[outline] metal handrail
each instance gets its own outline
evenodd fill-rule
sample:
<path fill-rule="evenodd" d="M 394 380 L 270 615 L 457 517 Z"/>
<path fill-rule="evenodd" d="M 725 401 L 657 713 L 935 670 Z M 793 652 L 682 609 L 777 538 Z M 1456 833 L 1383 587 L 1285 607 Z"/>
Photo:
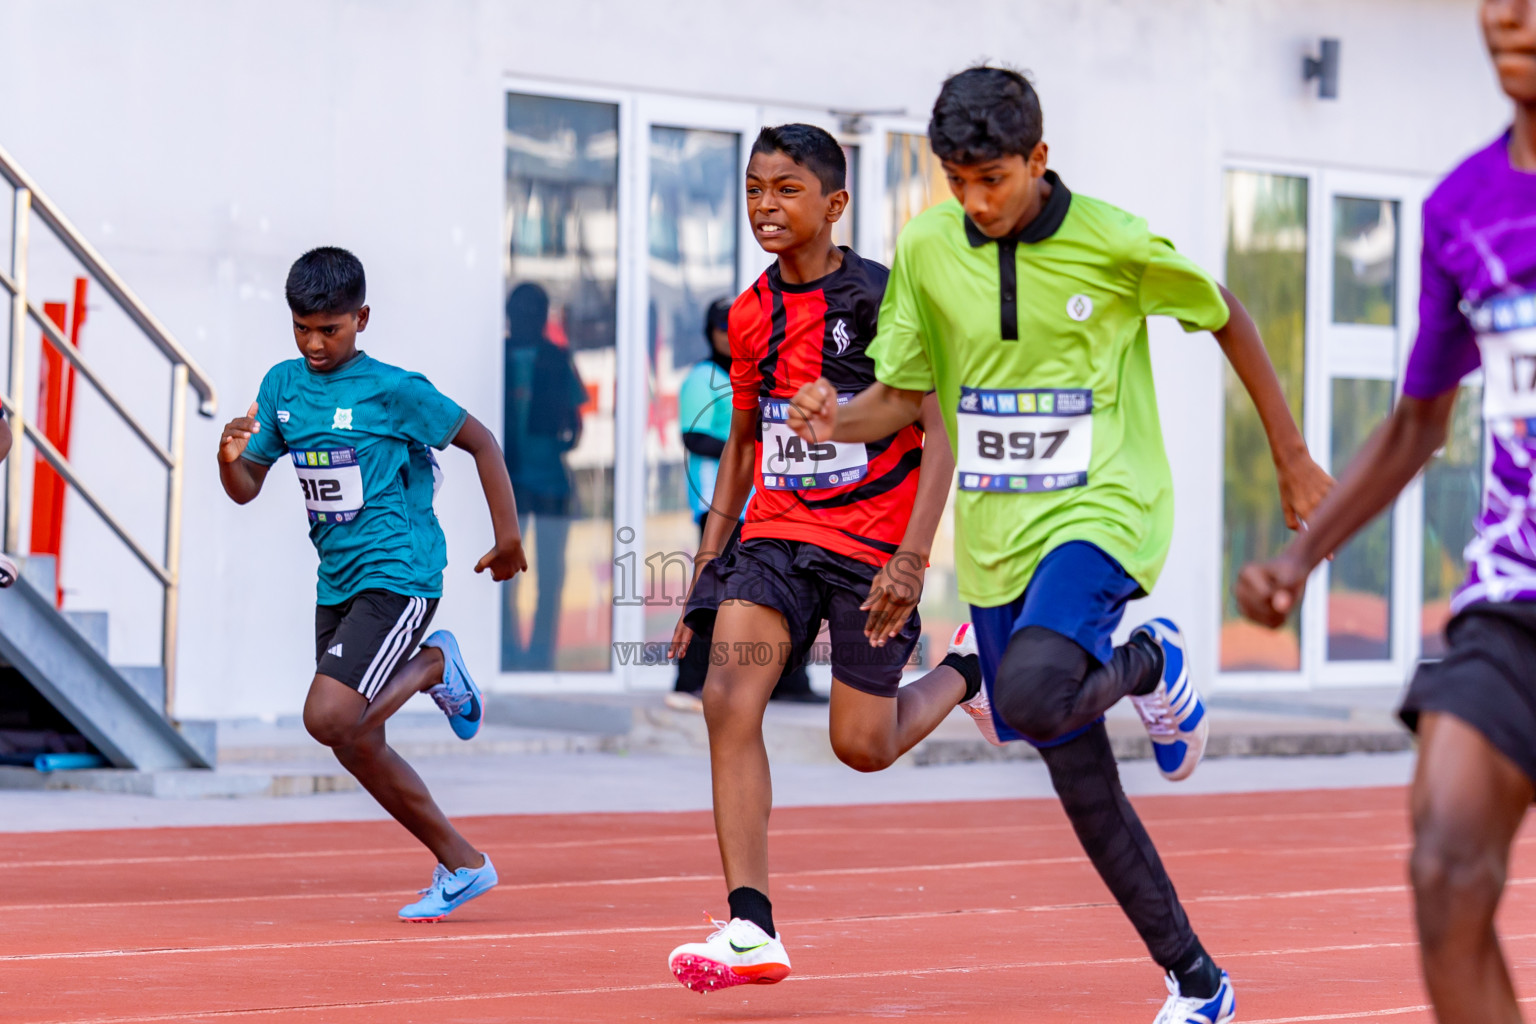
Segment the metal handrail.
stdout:
<path fill-rule="evenodd" d="M 123 310 L 172 363 L 187 365 L 189 382 L 200 398 L 200 414 L 210 419 L 217 411 L 217 392 L 211 380 L 190 355 L 159 322 L 73 225 L 41 191 L 4 148 L 0 146 L 0 173 L 14 188 L 31 193 L 33 210 L 53 231 L 58 240 L 74 255 Z"/>
<path fill-rule="evenodd" d="M 14 189 L 10 274 L 0 273 L 0 285 L 8 295 L 10 348 L 8 394 L 0 393 L 0 404 L 11 418 L 17 436 L 29 440 L 45 461 L 71 486 L 164 588 L 161 651 L 165 683 L 165 715 L 174 719 L 177 631 L 185 457 L 186 407 L 189 387 L 199 395 L 199 413 L 210 418 L 217 412 L 217 393 L 209 378 L 46 196 L 4 150 L 0 147 L 0 174 Z M 120 521 L 82 479 L 67 457 L 25 417 L 24 393 L 28 322 L 37 323 L 42 337 L 88 381 L 115 414 L 167 469 L 166 512 L 163 560 L 156 558 Z M 125 407 L 71 341 L 39 310 L 28 294 L 28 257 L 33 213 L 171 363 L 169 437 L 164 445 Z M 13 456 L 6 465 L 4 527 L 0 550 L 19 553 L 24 478 L 22 460 Z"/>
<path fill-rule="evenodd" d="M 39 452 L 63 479 L 78 491 L 82 498 L 156 578 L 167 587 L 175 581 L 152 555 L 148 553 L 117 519 L 107 509 L 104 504 L 80 479 L 68 461 L 50 440 L 36 429 L 30 421 L 21 421 L 18 408 L 4 395 L 0 393 L 0 402 L 12 418 L 23 423 L 26 436 L 37 446 Z"/>
<path fill-rule="evenodd" d="M 28 315 L 52 344 L 95 389 L 100 396 L 164 465 L 169 469 L 172 464 L 171 456 L 130 411 L 126 409 L 105 385 L 74 344 L 59 331 L 52 321 L 40 313 L 35 304 L 28 300 L 26 304 Z M 15 284 L 5 273 L 0 271 L 0 284 L 14 297 L 18 293 Z"/>

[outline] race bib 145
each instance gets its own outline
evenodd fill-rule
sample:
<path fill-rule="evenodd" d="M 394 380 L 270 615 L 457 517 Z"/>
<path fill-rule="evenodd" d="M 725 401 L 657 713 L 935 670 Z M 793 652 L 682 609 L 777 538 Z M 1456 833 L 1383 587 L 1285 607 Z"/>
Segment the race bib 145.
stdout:
<path fill-rule="evenodd" d="M 863 479 L 869 473 L 866 446 L 861 443 L 804 441 L 788 425 L 790 401 L 778 399 L 765 399 L 760 403 L 761 443 L 761 470 L 764 488 L 776 490 L 811 490 L 843 486 Z M 839 395 L 839 404 L 845 404 L 852 396 Z"/>

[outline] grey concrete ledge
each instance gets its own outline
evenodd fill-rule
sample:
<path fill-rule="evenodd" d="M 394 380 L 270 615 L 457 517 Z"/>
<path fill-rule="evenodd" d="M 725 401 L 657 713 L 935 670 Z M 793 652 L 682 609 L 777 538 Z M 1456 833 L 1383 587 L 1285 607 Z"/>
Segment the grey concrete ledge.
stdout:
<path fill-rule="evenodd" d="M 174 799 L 309 796 L 326 793 L 350 792 L 359 788 L 355 780 L 340 769 L 334 772 L 301 770 L 277 772 L 186 770 L 145 771 L 102 769 L 41 773 L 29 768 L 0 767 L 0 790 L 79 790 Z"/>

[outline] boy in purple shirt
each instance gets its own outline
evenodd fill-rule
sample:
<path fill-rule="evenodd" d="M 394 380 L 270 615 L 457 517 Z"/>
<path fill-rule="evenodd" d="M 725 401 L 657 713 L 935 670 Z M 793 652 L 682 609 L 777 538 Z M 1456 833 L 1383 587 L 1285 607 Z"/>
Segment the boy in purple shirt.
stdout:
<path fill-rule="evenodd" d="M 1421 738 L 1411 802 L 1415 839 L 1411 865 L 1424 974 L 1439 1022 L 1507 1023 L 1522 1020 L 1493 924 L 1515 835 L 1536 792 L 1536 418 L 1536 13 L 1527 0 L 1484 0 L 1480 11 L 1484 35 L 1503 89 L 1514 102 L 1514 125 L 1488 147 L 1464 160 L 1425 202 L 1419 330 L 1406 371 L 1403 396 L 1389 420 L 1375 432 L 1305 531 L 1274 560 L 1245 567 L 1237 583 L 1237 598 L 1246 616 L 1276 627 L 1297 604 L 1310 569 L 1391 503 L 1445 441 L 1460 380 L 1481 365 L 1484 376 L 1484 418 L 1494 454 L 1475 536 L 1466 549 L 1470 577 L 1453 599 L 1446 658 L 1420 666 L 1405 697 L 1401 717 Z"/>

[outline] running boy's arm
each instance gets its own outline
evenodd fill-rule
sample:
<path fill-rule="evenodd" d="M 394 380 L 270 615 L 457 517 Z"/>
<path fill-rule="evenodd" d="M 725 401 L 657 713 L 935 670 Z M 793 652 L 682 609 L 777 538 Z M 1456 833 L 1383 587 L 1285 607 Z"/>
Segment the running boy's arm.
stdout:
<path fill-rule="evenodd" d="M 0 459 L 4 459 L 9 452 L 12 442 L 12 435 L 7 420 L 0 414 Z"/>
<path fill-rule="evenodd" d="M 897 553 L 881 569 L 872 582 L 869 596 L 860 608 L 869 612 L 864 631 L 872 646 L 882 646 L 899 632 L 919 602 L 933 542 L 953 480 L 955 462 L 936 395 L 929 393 L 921 402 L 921 422 L 925 433 L 918 487 L 909 521 Z"/>
<path fill-rule="evenodd" d="M 258 403 L 254 401 L 245 416 L 235 418 L 224 427 L 218 453 L 220 480 L 225 491 L 235 502 L 242 505 L 254 499 L 260 492 L 269 467 L 242 457 L 253 434 L 258 433 L 261 427 L 257 419 Z"/>
<path fill-rule="evenodd" d="M 788 424 L 798 435 L 809 442 L 828 440 L 855 443 L 868 443 L 880 440 L 923 417 L 925 392 L 893 388 L 878 381 L 845 404 L 838 405 L 836 390 L 822 378 L 801 388 L 792 401 Z"/>
<path fill-rule="evenodd" d="M 757 409 L 733 408 L 729 434 L 720 457 L 715 488 L 705 522 L 699 550 L 695 557 L 693 578 L 690 584 L 690 595 L 704 566 L 721 553 L 735 528 L 754 482 L 754 463 L 758 425 Z M 674 631 L 672 657 L 680 658 L 685 654 L 693 633 L 684 623 L 681 615 Z"/>
<path fill-rule="evenodd" d="M 1274 560 L 1247 565 L 1237 578 L 1236 595 L 1241 612 L 1251 619 L 1272 628 L 1281 624 L 1299 601 L 1309 573 L 1329 553 L 1338 549 L 1347 539 L 1386 508 L 1445 442 L 1457 393 L 1455 388 L 1432 398 L 1401 397 L 1392 415 L 1372 433 L 1337 485 L 1316 510 L 1307 530 L 1299 534 Z"/>
<path fill-rule="evenodd" d="M 1286 524 L 1293 530 L 1303 528 L 1334 482 L 1311 458 L 1304 439 L 1291 415 L 1282 390 L 1257 328 L 1241 302 L 1224 287 L 1217 286 L 1231 313 L 1227 323 L 1213 332 L 1233 368 L 1253 401 L 1265 430 L 1275 465 Z"/>
<path fill-rule="evenodd" d="M 515 499 L 501 448 L 489 430 L 472 415 L 467 417 L 450 444 L 473 455 L 491 516 L 494 539 L 493 548 L 483 556 L 475 566 L 476 574 L 489 569 L 493 580 L 501 581 L 509 579 L 518 572 L 528 570 L 521 539 Z"/>

